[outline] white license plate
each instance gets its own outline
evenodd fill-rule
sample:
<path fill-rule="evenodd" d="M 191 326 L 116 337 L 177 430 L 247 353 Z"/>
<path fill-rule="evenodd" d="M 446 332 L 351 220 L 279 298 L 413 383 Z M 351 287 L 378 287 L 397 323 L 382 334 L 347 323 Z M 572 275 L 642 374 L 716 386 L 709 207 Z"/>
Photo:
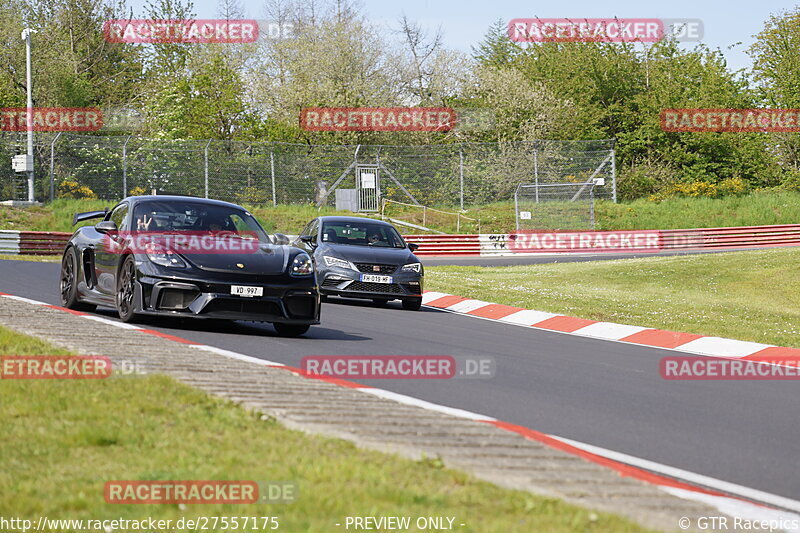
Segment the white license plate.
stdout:
<path fill-rule="evenodd" d="M 263 287 L 245 286 L 235 286 L 231 286 L 231 294 L 246 297 L 258 297 L 263 296 Z"/>
<path fill-rule="evenodd" d="M 368 274 L 361 274 L 361 282 L 369 282 L 387 284 L 392 284 L 392 276 L 388 276 Z"/>

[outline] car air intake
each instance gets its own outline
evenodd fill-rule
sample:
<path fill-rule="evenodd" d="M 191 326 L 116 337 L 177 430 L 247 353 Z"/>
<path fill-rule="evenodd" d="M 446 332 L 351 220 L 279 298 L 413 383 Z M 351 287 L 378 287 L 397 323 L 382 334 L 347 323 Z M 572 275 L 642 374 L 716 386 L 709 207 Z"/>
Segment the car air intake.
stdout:
<path fill-rule="evenodd" d="M 309 295 L 293 295 L 285 298 L 285 304 L 289 314 L 295 318 L 311 318 L 315 316 L 316 306 L 316 297 Z"/>
<path fill-rule="evenodd" d="M 167 310 L 181 310 L 185 309 L 194 301 L 199 292 L 170 288 L 160 290 L 159 304 L 157 308 Z"/>

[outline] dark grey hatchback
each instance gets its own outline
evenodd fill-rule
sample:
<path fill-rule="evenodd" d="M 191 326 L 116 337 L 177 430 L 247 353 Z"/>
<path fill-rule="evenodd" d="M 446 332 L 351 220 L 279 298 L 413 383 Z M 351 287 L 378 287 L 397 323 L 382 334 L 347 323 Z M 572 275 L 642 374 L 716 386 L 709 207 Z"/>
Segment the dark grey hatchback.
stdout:
<path fill-rule="evenodd" d="M 355 298 L 370 299 L 379 304 L 383 304 L 391 300 L 401 299 L 404 309 L 417 310 L 421 307 L 424 271 L 421 262 L 413 253 L 418 245 L 406 243 L 396 229 L 390 224 L 379 220 L 357 217 L 323 216 L 314 219 L 308 223 L 295 243 L 307 250 L 314 260 L 320 294 Z"/>

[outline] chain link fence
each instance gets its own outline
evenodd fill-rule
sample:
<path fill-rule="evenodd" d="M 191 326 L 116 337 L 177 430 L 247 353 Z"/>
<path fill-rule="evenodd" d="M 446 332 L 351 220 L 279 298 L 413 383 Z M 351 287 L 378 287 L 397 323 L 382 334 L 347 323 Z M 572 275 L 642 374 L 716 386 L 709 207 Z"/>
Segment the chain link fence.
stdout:
<path fill-rule="evenodd" d="M 571 183 L 519 184 L 514 199 L 516 215 L 516 231 L 532 231 L 543 228 L 554 230 L 572 230 L 595 229 L 594 199 L 595 182 L 591 180 L 585 183 Z"/>
<path fill-rule="evenodd" d="M 592 178 L 605 178 L 605 185 L 594 187 L 594 197 L 617 201 L 613 140 L 573 141 L 547 141 L 399 146 L 379 145 L 316 145 L 208 140 L 178 141 L 137 137 L 39 133 L 36 137 L 35 156 L 35 195 L 37 201 L 46 201 L 66 195 L 90 194 L 102 199 L 115 200 L 127 195 L 148 193 L 189 195 L 257 205 L 300 204 L 333 204 L 335 188 L 354 188 L 357 165 L 377 165 L 381 174 L 380 198 L 423 205 L 457 207 L 513 200 L 516 187 L 522 183 L 583 183 Z M 25 133 L 2 132 L 0 136 L 0 200 L 27 199 L 26 175 L 13 173 L 10 162 L 13 155 L 25 152 Z"/>

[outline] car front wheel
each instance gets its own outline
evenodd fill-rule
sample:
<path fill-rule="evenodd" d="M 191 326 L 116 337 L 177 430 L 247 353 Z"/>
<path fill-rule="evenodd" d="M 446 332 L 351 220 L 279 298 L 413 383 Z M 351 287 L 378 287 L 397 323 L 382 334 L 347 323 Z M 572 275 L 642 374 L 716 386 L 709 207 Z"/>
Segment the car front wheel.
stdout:
<path fill-rule="evenodd" d="M 122 322 L 133 322 L 137 317 L 135 310 L 135 264 L 133 256 L 128 255 L 124 260 L 117 278 L 116 305 L 118 314 Z"/>

